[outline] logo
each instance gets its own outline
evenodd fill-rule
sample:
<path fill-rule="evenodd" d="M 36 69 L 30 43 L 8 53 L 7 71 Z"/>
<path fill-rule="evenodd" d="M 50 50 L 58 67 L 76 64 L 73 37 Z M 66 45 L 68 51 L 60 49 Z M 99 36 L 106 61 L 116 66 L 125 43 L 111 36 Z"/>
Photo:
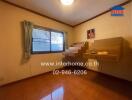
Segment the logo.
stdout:
<path fill-rule="evenodd" d="M 124 7 L 120 6 L 114 6 L 113 8 L 112 6 L 111 16 L 124 16 Z"/>

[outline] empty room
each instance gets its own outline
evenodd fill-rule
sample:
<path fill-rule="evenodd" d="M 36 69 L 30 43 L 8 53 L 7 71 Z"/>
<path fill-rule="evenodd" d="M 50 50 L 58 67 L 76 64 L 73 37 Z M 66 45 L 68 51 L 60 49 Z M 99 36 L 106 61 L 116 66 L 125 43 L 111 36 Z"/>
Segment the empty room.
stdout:
<path fill-rule="evenodd" d="M 0 0 L 0 100 L 132 100 L 132 0 Z"/>

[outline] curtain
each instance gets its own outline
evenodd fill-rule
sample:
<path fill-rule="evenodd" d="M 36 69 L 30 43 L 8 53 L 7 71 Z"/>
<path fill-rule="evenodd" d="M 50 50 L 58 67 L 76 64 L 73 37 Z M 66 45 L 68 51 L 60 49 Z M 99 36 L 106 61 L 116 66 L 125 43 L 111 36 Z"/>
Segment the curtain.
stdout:
<path fill-rule="evenodd" d="M 25 59 L 29 59 L 31 55 L 32 43 L 32 36 L 33 24 L 32 23 L 28 21 L 25 21 L 23 22 L 24 26 L 24 39 L 25 37 L 24 42 L 24 57 Z"/>

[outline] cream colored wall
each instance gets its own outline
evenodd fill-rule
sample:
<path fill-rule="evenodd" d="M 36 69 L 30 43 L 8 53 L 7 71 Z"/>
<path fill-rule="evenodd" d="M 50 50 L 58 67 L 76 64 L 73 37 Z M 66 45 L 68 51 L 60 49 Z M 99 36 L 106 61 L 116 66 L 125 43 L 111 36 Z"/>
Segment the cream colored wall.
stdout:
<path fill-rule="evenodd" d="M 74 41 L 77 42 L 81 41 L 85 41 L 87 37 L 86 33 L 88 29 L 90 29 L 95 28 L 96 32 L 96 38 L 94 39 L 99 39 L 108 38 L 121 36 L 130 41 L 131 45 L 132 48 L 132 27 L 131 29 L 132 23 L 132 2 L 131 4 L 128 4 L 125 6 L 125 10 L 124 14 L 126 14 L 122 17 L 112 17 L 110 12 L 108 12 L 108 13 L 96 18 L 92 20 L 82 24 L 74 28 L 74 37 L 75 35 Z"/>
<path fill-rule="evenodd" d="M 61 61 L 61 60 L 63 57 L 62 53 L 44 54 L 40 54 L 32 55 L 31 59 L 26 63 L 24 64 L 21 63 L 22 55 L 23 51 L 22 53 L 23 46 L 22 48 L 22 34 L 25 34 L 23 33 L 22 32 L 21 23 L 23 20 L 27 20 L 33 22 L 34 24 L 42 26 L 51 28 L 62 31 L 68 32 L 68 42 L 69 44 L 72 43 L 72 28 L 63 24 L 57 22 L 43 17 L 27 11 L 10 5 L 0 1 L 0 85 L 8 83 L 25 78 L 29 77 L 49 71 L 54 69 L 56 68 L 50 67 L 41 67 L 40 64 L 41 62 L 48 61 Z"/>
<path fill-rule="evenodd" d="M 54 69 L 56 68 L 50 67 L 52 68 L 46 67 L 42 67 L 41 68 L 40 63 L 44 61 L 61 61 L 62 57 L 64 56 L 60 53 L 48 54 L 32 55 L 31 59 L 26 63 L 24 64 L 21 63 L 22 55 L 22 48 L 23 50 L 22 43 L 22 31 L 21 24 L 20 24 L 23 20 L 27 20 L 33 22 L 34 24 L 59 30 L 68 32 L 68 41 L 69 45 L 73 42 L 78 42 L 87 40 L 86 39 L 86 32 L 88 29 L 95 28 L 96 30 L 96 39 L 108 38 L 113 37 L 121 36 L 130 41 L 131 46 L 132 48 L 132 27 L 131 29 L 132 23 L 132 3 L 125 6 L 125 16 L 123 17 L 113 17 L 108 13 L 96 18 L 96 19 L 89 21 L 74 28 L 74 30 L 70 27 L 60 23 L 54 21 L 35 14 L 16 7 L 10 5 L 2 2 L 0 0 L 0 52 L 0 85 L 1 85 L 15 81 L 25 78 L 40 74 Z M 125 70 L 124 68 L 116 67 L 116 70 L 120 70 L 116 72 L 114 67 L 109 66 L 109 70 L 108 68 L 105 69 L 107 74 L 108 73 L 109 73 L 118 77 L 124 78 L 125 79 L 132 80 L 132 76 L 131 72 L 132 68 L 130 68 L 130 66 L 125 67 Z M 73 33 L 73 38 L 72 36 Z"/>
<path fill-rule="evenodd" d="M 124 14 L 126 14 L 122 17 L 115 17 L 111 16 L 111 13 L 109 12 L 103 15 L 92 20 L 82 24 L 74 28 L 74 42 L 86 41 L 87 39 L 87 33 L 86 33 L 88 29 L 90 29 L 95 28 L 96 32 L 96 40 L 99 39 L 109 38 L 116 37 L 120 37 L 120 36 L 127 40 L 128 40 L 129 43 L 131 48 L 132 48 L 132 3 L 125 5 L 125 10 Z M 116 64 L 112 63 L 103 62 L 102 65 L 98 66 L 100 67 L 98 71 L 111 75 L 121 78 L 131 81 L 132 81 L 132 65 L 131 61 L 132 57 L 132 52 L 128 53 L 127 51 L 127 53 L 121 62 L 121 63 Z"/>

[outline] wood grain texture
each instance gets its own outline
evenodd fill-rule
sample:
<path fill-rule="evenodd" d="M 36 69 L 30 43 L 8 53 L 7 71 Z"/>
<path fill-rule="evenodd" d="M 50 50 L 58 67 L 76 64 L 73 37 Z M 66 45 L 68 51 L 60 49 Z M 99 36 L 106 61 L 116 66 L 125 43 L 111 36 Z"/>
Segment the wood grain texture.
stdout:
<path fill-rule="evenodd" d="M 52 72 L 39 76 L 35 77 L 25 80 L 21 81 L 17 83 L 11 84 L 0 88 L 0 100 L 45 100 L 46 98 L 51 96 L 52 98 L 47 100 L 56 100 L 54 97 L 58 98 L 60 97 L 62 98 L 57 100 L 61 100 L 131 100 L 132 96 L 132 83 L 122 80 L 115 78 L 102 74 L 90 71 L 89 70 L 87 75 L 80 76 L 72 75 L 53 75 Z M 53 95 L 54 93 L 55 95 L 55 96 Z"/>

